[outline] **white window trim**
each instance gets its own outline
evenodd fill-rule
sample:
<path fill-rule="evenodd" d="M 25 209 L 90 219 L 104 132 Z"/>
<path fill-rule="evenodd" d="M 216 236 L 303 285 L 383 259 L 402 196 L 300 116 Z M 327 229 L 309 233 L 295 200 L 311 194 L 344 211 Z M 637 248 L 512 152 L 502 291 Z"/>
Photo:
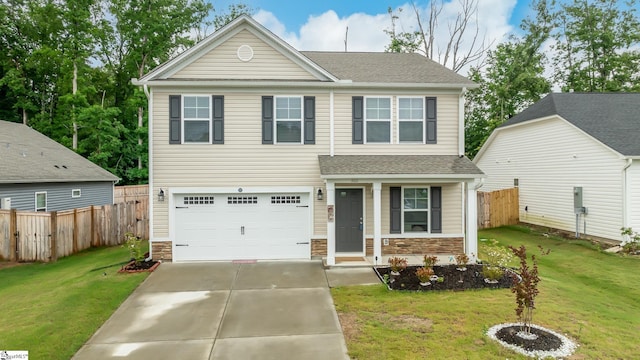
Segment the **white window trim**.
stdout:
<path fill-rule="evenodd" d="M 81 196 L 81 189 L 72 189 L 72 198 L 80 198 Z M 76 193 L 77 191 L 77 195 Z"/>
<path fill-rule="evenodd" d="M 212 144 L 212 96 L 208 94 L 183 94 L 181 101 L 181 124 L 180 122 L 181 130 L 181 144 Z M 185 142 L 185 131 L 184 127 L 185 121 L 208 121 L 209 125 L 208 124 L 209 134 L 209 138 L 207 142 Z M 186 119 L 184 114 L 185 106 L 185 97 L 206 97 L 208 100 L 208 119 L 198 118 L 194 118 Z"/>
<path fill-rule="evenodd" d="M 396 144 L 425 144 L 426 142 L 425 130 L 426 124 L 426 106 L 425 97 L 419 96 L 396 96 L 396 117 L 397 121 Z M 406 141 L 402 142 L 400 138 L 400 122 L 419 122 L 416 120 L 400 120 L 400 99 L 422 99 L 422 123 L 423 127 L 422 134 L 422 141 Z"/>
<path fill-rule="evenodd" d="M 48 199 L 47 192 L 45 191 L 41 192 L 35 192 L 34 199 L 34 208 L 36 212 L 41 211 L 46 212 L 48 207 Z M 42 195 L 40 194 L 44 194 L 45 198 L 45 204 L 44 208 L 38 208 L 38 195 Z"/>
<path fill-rule="evenodd" d="M 428 185 L 414 185 L 410 186 L 401 186 L 401 205 L 402 203 L 401 212 L 401 234 L 430 234 L 432 229 L 431 218 L 431 187 Z M 405 197 L 404 195 L 405 189 L 415 189 L 417 188 L 426 188 L 428 192 L 428 199 L 427 209 L 423 209 L 415 210 L 415 212 L 420 211 L 426 210 L 427 214 L 427 224 L 428 230 L 419 232 L 410 231 L 406 232 L 404 228 L 405 221 L 404 220 L 406 210 L 412 211 L 411 209 L 405 209 L 404 204 Z"/>
<path fill-rule="evenodd" d="M 304 97 L 301 95 L 274 95 L 273 106 L 273 143 L 280 145 L 300 145 L 304 144 L 304 116 L 305 110 Z M 277 129 L 278 118 L 277 117 L 277 98 L 299 98 L 301 102 L 300 124 L 301 128 L 300 137 L 300 142 L 278 142 Z M 279 121 L 296 121 L 296 119 L 283 119 Z"/>
<path fill-rule="evenodd" d="M 394 107 L 393 96 L 379 95 L 381 96 L 365 96 L 363 106 L 363 123 L 364 127 L 363 136 L 363 140 L 364 144 L 375 144 L 379 145 L 384 144 L 393 144 L 393 109 Z M 385 98 L 389 99 L 390 105 L 390 118 L 388 119 L 390 132 L 389 135 L 389 142 L 367 142 L 368 121 L 386 121 L 388 120 L 375 119 L 367 120 L 367 99 L 372 99 L 374 98 L 380 99 Z"/>

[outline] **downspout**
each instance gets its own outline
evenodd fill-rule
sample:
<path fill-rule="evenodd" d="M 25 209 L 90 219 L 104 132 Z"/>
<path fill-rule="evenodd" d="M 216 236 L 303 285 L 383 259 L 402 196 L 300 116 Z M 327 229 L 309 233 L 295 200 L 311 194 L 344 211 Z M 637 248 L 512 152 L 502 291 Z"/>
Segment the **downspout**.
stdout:
<path fill-rule="evenodd" d="M 627 228 L 630 222 L 628 217 L 629 215 L 628 207 L 629 203 L 628 198 L 629 192 L 628 185 L 629 187 L 628 175 L 627 171 L 632 164 L 634 159 L 628 158 L 625 165 L 622 170 L 623 182 L 622 190 L 623 214 L 623 228 Z M 622 240 L 624 244 L 628 238 L 627 236 L 624 236 Z"/>
<path fill-rule="evenodd" d="M 330 125 L 330 156 L 333 157 L 334 155 L 334 141 L 335 143 L 334 134 L 334 128 L 335 124 L 334 113 L 334 91 L 332 88 L 330 91 L 330 119 L 329 117 Z"/>
<path fill-rule="evenodd" d="M 464 105 L 465 101 L 464 97 L 467 90 L 466 87 L 463 87 L 459 97 L 459 117 L 458 140 L 458 155 L 462 157 L 465 155 L 465 120 Z"/>
<path fill-rule="evenodd" d="M 155 194 L 153 184 L 153 140 L 152 142 L 153 134 L 153 98 L 151 93 L 146 82 L 143 86 L 143 90 L 148 100 L 148 176 L 148 188 L 149 186 L 148 194 L 149 197 L 148 202 L 149 234 L 150 243 L 154 238 L 154 196 Z M 150 244 L 149 248 L 150 256 L 153 256 L 152 247 Z"/>

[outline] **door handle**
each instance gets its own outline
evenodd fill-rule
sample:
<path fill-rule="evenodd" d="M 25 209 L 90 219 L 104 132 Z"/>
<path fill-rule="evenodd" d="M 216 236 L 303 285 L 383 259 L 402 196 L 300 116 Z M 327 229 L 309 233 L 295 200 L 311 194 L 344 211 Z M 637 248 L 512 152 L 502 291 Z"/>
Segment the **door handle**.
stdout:
<path fill-rule="evenodd" d="M 245 233 L 245 227 L 243 226 L 241 226 L 241 235 L 244 235 Z"/>

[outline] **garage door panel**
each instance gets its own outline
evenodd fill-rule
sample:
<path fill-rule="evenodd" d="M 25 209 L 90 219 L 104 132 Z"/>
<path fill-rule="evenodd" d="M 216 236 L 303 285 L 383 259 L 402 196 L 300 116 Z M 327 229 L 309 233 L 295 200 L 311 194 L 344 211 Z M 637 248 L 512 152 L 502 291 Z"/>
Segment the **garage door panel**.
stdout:
<path fill-rule="evenodd" d="M 174 224 L 175 228 L 174 245 L 183 245 L 174 247 L 174 258 L 178 261 L 201 260 L 268 259 L 297 259 L 310 257 L 309 233 L 310 229 L 310 211 L 308 205 L 308 194 L 215 194 L 201 195 L 177 195 L 175 200 L 176 204 Z M 203 197 L 208 204 L 183 204 L 187 202 L 201 202 Z"/>

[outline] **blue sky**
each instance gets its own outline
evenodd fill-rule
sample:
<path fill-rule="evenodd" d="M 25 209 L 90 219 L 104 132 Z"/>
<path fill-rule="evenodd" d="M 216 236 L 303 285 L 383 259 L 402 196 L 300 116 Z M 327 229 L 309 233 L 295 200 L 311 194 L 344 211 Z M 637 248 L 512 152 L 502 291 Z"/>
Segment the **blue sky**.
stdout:
<path fill-rule="evenodd" d="M 248 5 L 253 9 L 257 11 L 261 10 L 271 12 L 286 26 L 289 31 L 294 31 L 306 23 L 309 16 L 315 15 L 319 15 L 329 10 L 333 10 L 341 17 L 346 17 L 355 13 L 364 13 L 372 15 L 379 14 L 386 14 L 388 7 L 391 6 L 395 8 L 411 2 L 406 1 L 388 0 L 331 0 L 301 1 L 293 3 L 291 0 L 245 0 L 240 2 Z M 516 28 L 529 11 L 529 0 L 506 1 L 507 2 L 514 2 L 513 10 L 508 22 Z M 226 0 L 209 0 L 217 10 L 226 10 L 230 4 L 238 3 L 238 1 Z M 415 0 L 416 5 L 425 5 L 427 1 Z"/>

